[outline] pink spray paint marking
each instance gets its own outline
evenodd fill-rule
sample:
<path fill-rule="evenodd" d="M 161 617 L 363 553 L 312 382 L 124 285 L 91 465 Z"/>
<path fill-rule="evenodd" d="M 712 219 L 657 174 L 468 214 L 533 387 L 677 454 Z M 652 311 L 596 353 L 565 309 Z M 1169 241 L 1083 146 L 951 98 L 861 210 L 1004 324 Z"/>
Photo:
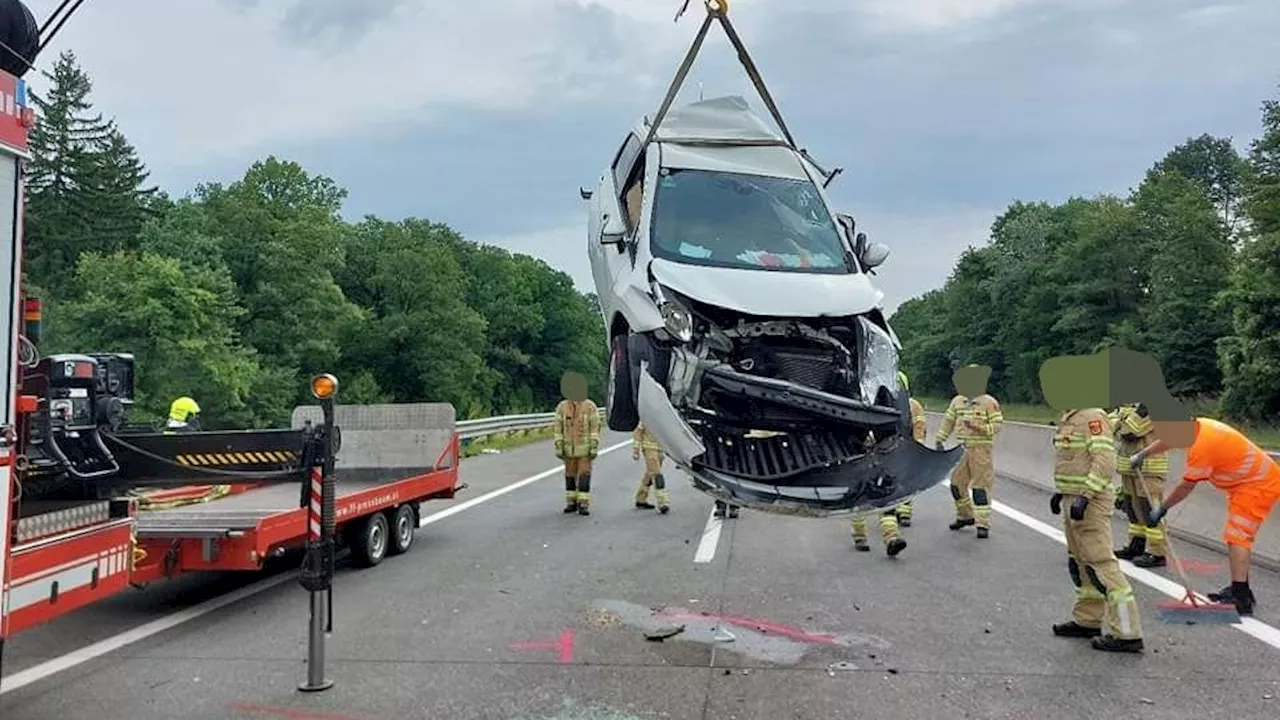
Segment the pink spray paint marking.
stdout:
<path fill-rule="evenodd" d="M 551 641 L 518 641 L 510 645 L 511 650 L 555 650 L 557 654 L 557 659 L 560 664 L 569 664 L 573 663 L 574 643 L 574 632 L 570 629 L 564 629 L 560 634 L 557 640 Z"/>
<path fill-rule="evenodd" d="M 1225 569 L 1226 565 L 1222 563 L 1205 563 L 1194 560 L 1181 560 L 1180 563 L 1182 571 L 1189 573 L 1206 575 L 1219 573 Z"/>
<path fill-rule="evenodd" d="M 682 610 L 669 610 L 656 613 L 657 617 L 679 620 L 704 619 L 717 620 L 722 623 L 782 636 L 799 642 L 823 645 L 836 645 L 836 636 L 828 634 L 816 634 L 794 627 L 766 620 L 704 612 L 693 612 Z"/>

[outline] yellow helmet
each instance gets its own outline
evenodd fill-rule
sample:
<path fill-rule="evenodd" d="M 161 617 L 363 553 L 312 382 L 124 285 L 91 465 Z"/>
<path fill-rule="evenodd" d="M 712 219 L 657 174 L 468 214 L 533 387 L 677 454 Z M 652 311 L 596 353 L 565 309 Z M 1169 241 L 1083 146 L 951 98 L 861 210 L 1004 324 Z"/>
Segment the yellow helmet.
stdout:
<path fill-rule="evenodd" d="M 904 371 L 898 371 L 898 377 L 899 381 L 903 389 L 909 391 L 909 384 L 908 379 Z"/>
<path fill-rule="evenodd" d="M 192 398 L 188 396 L 183 396 L 174 400 L 170 406 L 169 419 L 181 422 L 186 422 L 192 415 L 200 414 L 200 408 L 197 402 Z"/>

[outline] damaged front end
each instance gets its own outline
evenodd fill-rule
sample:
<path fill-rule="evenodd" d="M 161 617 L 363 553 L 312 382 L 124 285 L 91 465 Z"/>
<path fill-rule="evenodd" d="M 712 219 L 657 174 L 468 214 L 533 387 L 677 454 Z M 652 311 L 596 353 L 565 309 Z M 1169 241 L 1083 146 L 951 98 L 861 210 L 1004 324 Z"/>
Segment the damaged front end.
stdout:
<path fill-rule="evenodd" d="M 898 384 L 897 345 L 878 312 L 835 318 L 770 318 L 750 316 L 701 303 L 655 284 L 654 290 L 667 327 L 648 334 L 637 362 L 639 416 L 679 466 L 690 472 L 698 489 L 726 502 L 769 512 L 819 517 L 893 506 L 945 480 L 959 461 L 962 450 L 934 451 L 913 440 L 907 391 Z"/>

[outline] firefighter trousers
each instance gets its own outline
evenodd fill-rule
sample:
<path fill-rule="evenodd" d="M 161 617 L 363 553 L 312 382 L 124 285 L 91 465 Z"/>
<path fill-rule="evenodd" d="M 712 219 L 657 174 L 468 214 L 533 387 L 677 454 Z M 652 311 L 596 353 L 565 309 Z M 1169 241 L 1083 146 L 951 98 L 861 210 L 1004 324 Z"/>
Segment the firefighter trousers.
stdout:
<path fill-rule="evenodd" d="M 989 529 L 991 510 L 991 494 L 994 478 L 993 451 L 994 443 L 966 443 L 962 458 L 951 477 L 951 490 L 958 520 L 975 520 L 976 527 Z"/>
<path fill-rule="evenodd" d="M 1092 628 L 1102 628 L 1105 634 L 1120 639 L 1137 639 L 1142 637 L 1142 629 L 1134 591 L 1121 569 L 1113 550 L 1111 519 L 1114 508 L 1114 494 L 1110 491 L 1096 495 L 1087 505 L 1084 517 L 1080 522 L 1071 519 L 1069 509 L 1078 496 L 1064 495 L 1061 506 L 1064 519 L 1068 558 L 1068 572 L 1075 589 L 1071 618 L 1079 625 Z"/>
<path fill-rule="evenodd" d="M 590 504 L 590 484 L 593 458 L 586 456 L 581 457 L 564 457 L 565 475 L 565 494 L 566 502 L 570 505 L 586 508 Z"/>
<path fill-rule="evenodd" d="M 1144 538 L 1145 552 L 1157 557 L 1163 557 L 1166 553 L 1166 524 L 1163 518 L 1157 527 L 1149 528 L 1146 521 L 1152 508 L 1152 499 L 1158 504 L 1164 497 L 1164 478 L 1143 473 L 1141 482 L 1137 473 L 1121 473 L 1121 486 L 1126 497 L 1125 509 L 1128 520 L 1128 538 L 1131 544 L 1136 538 Z"/>
<path fill-rule="evenodd" d="M 655 489 L 655 498 L 659 507 L 669 506 L 670 500 L 662 470 L 664 455 L 661 450 L 644 450 L 643 455 L 645 466 L 645 472 L 636 493 L 635 502 L 639 504 L 647 503 L 650 486 Z"/>
<path fill-rule="evenodd" d="M 879 527 L 883 540 L 887 544 L 901 537 L 897 515 L 897 508 L 879 513 Z M 855 540 L 866 540 L 868 536 L 868 516 L 873 513 L 863 513 L 854 516 L 852 520 L 852 534 Z"/>

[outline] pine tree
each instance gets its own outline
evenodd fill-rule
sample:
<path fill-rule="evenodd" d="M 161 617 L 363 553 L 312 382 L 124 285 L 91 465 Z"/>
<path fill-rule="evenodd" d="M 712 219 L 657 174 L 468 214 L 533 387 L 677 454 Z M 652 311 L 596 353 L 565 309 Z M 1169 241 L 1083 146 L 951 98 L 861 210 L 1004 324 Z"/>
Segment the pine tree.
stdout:
<path fill-rule="evenodd" d="M 143 188 L 148 174 L 134 149 L 113 122 L 94 110 L 89 97 L 93 84 L 70 51 L 62 52 L 52 71 L 53 81 L 46 95 L 30 93 L 40 116 L 30 138 L 34 159 L 27 177 L 26 262 L 34 281 L 55 292 L 65 288 L 80 253 L 134 248 L 155 188 Z"/>

